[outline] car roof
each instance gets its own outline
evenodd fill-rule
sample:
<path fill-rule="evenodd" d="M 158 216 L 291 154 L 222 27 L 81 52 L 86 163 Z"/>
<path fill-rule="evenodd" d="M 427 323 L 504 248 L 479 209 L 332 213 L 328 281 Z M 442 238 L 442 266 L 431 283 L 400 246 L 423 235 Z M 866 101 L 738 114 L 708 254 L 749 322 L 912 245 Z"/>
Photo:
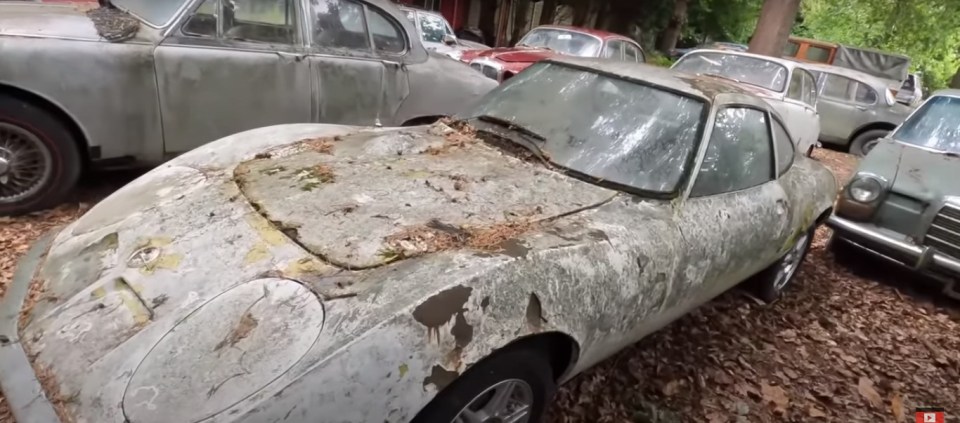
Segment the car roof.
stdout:
<path fill-rule="evenodd" d="M 569 56 L 556 56 L 544 61 L 588 69 L 628 79 L 639 80 L 690 96 L 701 98 L 709 102 L 728 102 L 720 97 L 729 96 L 737 97 L 741 102 L 746 97 L 754 100 L 745 100 L 749 104 L 768 106 L 766 102 L 748 90 L 731 81 L 711 76 L 687 74 L 662 67 L 640 63 L 636 63 L 597 58 L 585 58 Z"/>
<path fill-rule="evenodd" d="M 944 96 L 955 97 L 960 98 L 960 89 L 954 89 L 943 89 L 935 91 L 930 97 L 939 96 Z"/>
<path fill-rule="evenodd" d="M 842 67 L 816 63 L 809 63 L 799 62 L 799 67 L 812 71 L 829 73 L 838 75 L 862 82 L 872 86 L 876 89 L 879 88 L 886 88 L 888 83 L 872 75 L 859 71 Z"/>
<path fill-rule="evenodd" d="M 623 35 L 601 30 L 584 28 L 566 25 L 541 25 L 532 29 L 547 28 L 560 29 L 583 33 L 595 36 L 603 39 L 614 38 L 625 39 L 630 40 L 630 38 Z"/>
<path fill-rule="evenodd" d="M 798 68 L 802 68 L 800 62 L 783 58 L 763 55 L 746 52 L 729 50 L 709 49 L 696 49 L 688 52 L 683 56 L 692 55 L 698 53 L 708 53 L 741 56 L 749 57 L 772 62 L 779 64 L 789 69 Z"/>

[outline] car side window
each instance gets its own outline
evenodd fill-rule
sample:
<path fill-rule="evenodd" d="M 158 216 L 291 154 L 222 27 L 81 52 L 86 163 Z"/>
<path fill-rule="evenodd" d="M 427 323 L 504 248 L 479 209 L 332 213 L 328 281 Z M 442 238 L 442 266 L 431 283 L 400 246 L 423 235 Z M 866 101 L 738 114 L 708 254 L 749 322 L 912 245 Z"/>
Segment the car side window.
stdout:
<path fill-rule="evenodd" d="M 795 146 L 785 127 L 776 119 L 771 119 L 774 141 L 776 146 L 777 160 L 778 166 L 777 175 L 783 175 L 790 167 L 793 163 L 795 158 Z"/>
<path fill-rule="evenodd" d="M 621 48 L 622 44 L 620 41 L 609 41 L 604 48 L 601 57 L 611 59 L 620 60 L 622 56 Z"/>
<path fill-rule="evenodd" d="M 849 92 L 850 84 L 855 82 L 847 78 L 833 74 L 827 74 L 824 74 L 825 78 L 824 86 L 820 96 L 825 98 L 847 102 L 850 100 Z"/>
<path fill-rule="evenodd" d="M 800 71 L 804 89 L 803 96 L 803 101 L 808 104 L 812 106 L 816 104 L 817 100 L 817 87 L 816 82 L 813 76 L 809 73 L 805 71 Z"/>
<path fill-rule="evenodd" d="M 390 18 L 386 16 L 380 11 L 368 7 L 369 28 L 374 41 L 374 48 L 377 52 L 390 53 L 402 53 L 405 49 L 405 37 L 404 39 L 402 28 Z M 423 32 L 427 33 L 425 27 Z M 441 32 L 441 41 L 443 36 Z"/>
<path fill-rule="evenodd" d="M 224 0 L 219 2 L 215 0 L 205 0 L 181 29 L 185 35 L 203 37 L 217 37 L 218 16 L 222 16 L 222 39 L 258 43 L 281 44 L 295 45 L 297 23 L 296 0 Z"/>
<path fill-rule="evenodd" d="M 313 27 L 313 41 L 315 45 L 323 47 L 342 48 L 357 50 L 369 50 L 370 46 L 362 4 L 349 0 L 311 0 Z"/>
<path fill-rule="evenodd" d="M 708 196 L 747 189 L 773 180 L 773 153 L 766 113 L 757 109 L 742 107 L 729 107 L 719 111 L 716 116 L 714 127 L 707 146 L 704 158 L 691 191 L 691 197 Z"/>
<path fill-rule="evenodd" d="M 638 47 L 633 44 L 629 43 L 624 43 L 624 60 L 630 62 L 636 62 L 641 63 L 645 62 L 643 54 Z"/>
<path fill-rule="evenodd" d="M 793 99 L 799 101 L 803 101 L 803 83 L 800 70 L 794 70 L 788 85 L 787 98 Z"/>
<path fill-rule="evenodd" d="M 427 42 L 442 43 L 444 36 L 446 33 L 446 25 L 443 19 L 433 15 L 422 13 L 419 17 L 421 29 L 423 36 L 423 41 Z"/>
<path fill-rule="evenodd" d="M 875 90 L 868 86 L 859 82 L 855 82 L 856 86 L 854 101 L 857 103 L 865 105 L 872 105 L 876 103 L 878 99 L 878 96 Z"/>

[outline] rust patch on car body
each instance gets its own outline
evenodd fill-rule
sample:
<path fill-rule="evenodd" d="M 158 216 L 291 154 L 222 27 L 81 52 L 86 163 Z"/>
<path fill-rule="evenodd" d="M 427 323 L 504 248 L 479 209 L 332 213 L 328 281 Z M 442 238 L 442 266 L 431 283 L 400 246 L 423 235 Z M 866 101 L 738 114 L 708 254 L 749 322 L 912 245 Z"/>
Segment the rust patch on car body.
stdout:
<path fill-rule="evenodd" d="M 440 340 L 439 328 L 457 316 L 462 317 L 465 310 L 465 306 L 472 292 L 472 288 L 458 285 L 437 293 L 416 307 L 412 313 L 415 320 L 427 327 L 428 331 L 428 337 L 434 338 L 439 345 Z M 456 323 L 450 331 L 458 341 L 469 342 L 472 337 L 472 328 L 464 322 L 460 328 Z"/>
<path fill-rule="evenodd" d="M 98 8 L 86 11 L 86 15 L 92 20 L 99 35 L 108 41 L 113 42 L 122 42 L 134 38 L 139 30 L 140 21 L 127 13 L 113 7 L 100 7 Z"/>
<path fill-rule="evenodd" d="M 249 336 L 252 331 L 258 326 L 258 320 L 249 312 L 244 313 L 237 325 L 233 329 L 221 342 L 217 344 L 214 350 L 216 352 L 227 346 L 232 347 L 242 340 Z"/>

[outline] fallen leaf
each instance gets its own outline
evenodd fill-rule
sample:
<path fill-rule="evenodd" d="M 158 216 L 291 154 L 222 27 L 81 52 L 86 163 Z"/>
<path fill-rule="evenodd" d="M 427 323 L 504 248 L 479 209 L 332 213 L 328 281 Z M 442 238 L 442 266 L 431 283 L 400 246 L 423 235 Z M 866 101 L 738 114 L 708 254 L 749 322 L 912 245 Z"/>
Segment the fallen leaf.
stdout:
<path fill-rule="evenodd" d="M 881 406 L 883 402 L 881 397 L 874 387 L 874 384 L 872 380 L 866 377 L 860 377 L 858 384 L 858 391 L 872 406 L 877 407 Z"/>
<path fill-rule="evenodd" d="M 813 418 L 825 417 L 827 416 L 825 412 L 816 407 L 817 406 L 810 405 L 808 409 L 808 415 Z"/>
<path fill-rule="evenodd" d="M 789 399 L 784 389 L 778 386 L 772 386 L 764 382 L 761 385 L 761 392 L 764 402 L 769 403 L 773 403 L 776 412 L 783 413 L 785 412 L 789 404 Z"/>
<path fill-rule="evenodd" d="M 905 421 L 903 401 L 901 396 L 899 393 L 895 393 L 890 401 L 890 409 L 893 415 L 896 422 L 901 423 Z"/>
<path fill-rule="evenodd" d="M 675 395 L 679 391 L 680 385 L 680 380 L 672 380 L 665 385 L 662 391 L 664 395 L 669 397 Z"/>

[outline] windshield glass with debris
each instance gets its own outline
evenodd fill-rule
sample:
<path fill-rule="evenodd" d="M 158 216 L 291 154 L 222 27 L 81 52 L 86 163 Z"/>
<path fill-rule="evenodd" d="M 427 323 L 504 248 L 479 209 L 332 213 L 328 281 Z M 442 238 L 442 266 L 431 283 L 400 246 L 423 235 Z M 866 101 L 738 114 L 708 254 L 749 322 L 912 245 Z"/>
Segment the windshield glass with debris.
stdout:
<path fill-rule="evenodd" d="M 692 53 L 683 57 L 672 66 L 673 69 L 689 73 L 715 75 L 734 80 L 743 83 L 760 87 L 777 92 L 783 91 L 787 81 L 788 70 L 780 64 L 770 61 L 752 57 L 738 55 L 718 53 Z"/>
<path fill-rule="evenodd" d="M 172 19 L 174 15 L 184 2 L 181 0 L 113 0 L 110 2 L 117 7 L 142 19 L 151 25 L 159 27 L 164 26 Z"/>
<path fill-rule="evenodd" d="M 509 122 L 544 139 L 538 144 L 549 160 L 557 165 L 589 176 L 624 185 L 646 192 L 673 193 L 688 169 L 699 138 L 705 107 L 703 102 L 651 86 L 551 63 L 538 63 L 502 84 L 485 98 L 476 108 L 463 116 Z"/>
<path fill-rule="evenodd" d="M 907 120 L 902 125 L 892 137 L 901 142 L 931 149 L 955 153 L 960 153 L 960 98 L 945 96 L 935 96 L 928 101 Z"/>
<path fill-rule="evenodd" d="M 582 57 L 594 57 L 598 55 L 602 44 L 600 39 L 590 35 L 578 32 L 554 28 L 540 28 L 530 31 L 517 45 L 550 49 L 568 55 Z"/>

